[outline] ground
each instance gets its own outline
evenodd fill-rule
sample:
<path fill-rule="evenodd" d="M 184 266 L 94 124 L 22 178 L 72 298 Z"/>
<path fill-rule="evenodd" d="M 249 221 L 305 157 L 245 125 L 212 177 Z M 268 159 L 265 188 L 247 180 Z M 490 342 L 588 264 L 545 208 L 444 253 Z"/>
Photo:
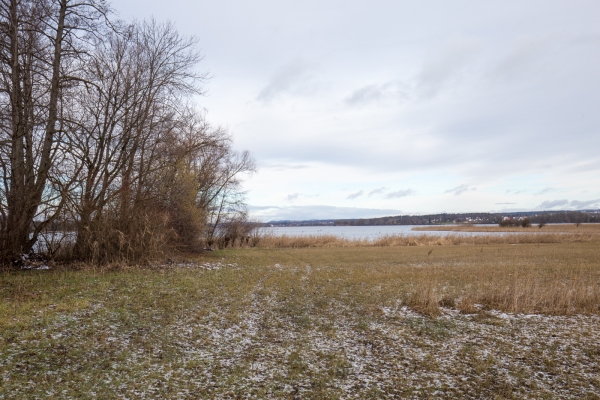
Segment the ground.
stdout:
<path fill-rule="evenodd" d="M 600 250 L 597 243 L 563 244 L 365 248 L 247 249 L 221 251 L 186 259 L 180 263 L 141 268 L 30 271 L 0 274 L 0 398 L 398 398 L 600 398 L 600 320 L 597 301 L 600 290 Z"/>

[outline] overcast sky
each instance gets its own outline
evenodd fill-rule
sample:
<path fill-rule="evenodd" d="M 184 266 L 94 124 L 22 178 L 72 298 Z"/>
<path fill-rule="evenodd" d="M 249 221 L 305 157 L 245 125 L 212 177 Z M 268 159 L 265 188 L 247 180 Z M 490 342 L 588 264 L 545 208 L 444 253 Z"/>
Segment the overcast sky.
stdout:
<path fill-rule="evenodd" d="M 280 1 L 118 0 L 111 3 L 123 20 L 151 18 L 173 22 L 182 34 L 195 36 L 205 57 L 198 69 L 211 72 L 207 96 L 198 99 L 213 124 L 228 127 L 239 150 L 250 150 L 258 163 L 258 172 L 246 180 L 247 198 L 254 216 L 265 221 L 279 219 L 344 218 L 446 212 L 539 210 L 600 208 L 600 1 L 352 1 Z"/>

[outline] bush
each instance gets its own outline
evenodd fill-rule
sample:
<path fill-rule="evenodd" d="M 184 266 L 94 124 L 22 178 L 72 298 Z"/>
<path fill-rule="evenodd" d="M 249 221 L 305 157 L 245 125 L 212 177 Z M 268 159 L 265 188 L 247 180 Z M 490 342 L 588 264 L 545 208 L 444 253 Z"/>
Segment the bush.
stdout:
<path fill-rule="evenodd" d="M 513 225 L 513 221 L 511 220 L 505 219 L 501 219 L 499 222 L 499 226 L 502 227 L 508 227 Z"/>
<path fill-rule="evenodd" d="M 526 217 L 522 219 L 503 219 L 499 220 L 499 226 L 502 227 L 531 227 L 531 221 L 529 217 Z"/>

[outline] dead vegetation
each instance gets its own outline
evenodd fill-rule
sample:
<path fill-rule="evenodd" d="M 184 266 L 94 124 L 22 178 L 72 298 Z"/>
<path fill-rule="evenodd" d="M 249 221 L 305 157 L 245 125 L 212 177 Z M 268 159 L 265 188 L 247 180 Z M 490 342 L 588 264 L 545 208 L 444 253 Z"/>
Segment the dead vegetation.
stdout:
<path fill-rule="evenodd" d="M 198 260 L 144 268 L 62 270 L 15 272 L 0 274 L 0 398 L 81 397 L 180 398 L 571 398 L 598 398 L 600 391 L 597 337 L 600 330 L 600 247 L 595 243 L 560 243 L 556 244 L 366 247 L 245 248 L 210 252 Z"/>
<path fill-rule="evenodd" d="M 270 248 L 296 248 L 319 247 L 384 247 L 407 246 L 435 246 L 458 245 L 522 244 L 563 243 L 600 243 L 600 236 L 597 231 L 589 231 L 569 234 L 555 233 L 525 233 L 501 235 L 448 235 L 440 236 L 428 234 L 414 235 L 388 235 L 374 240 L 341 238 L 333 235 L 298 236 L 278 235 L 263 235 L 248 242 L 249 247 Z"/>
<path fill-rule="evenodd" d="M 306 263 L 339 272 L 345 283 L 357 286 L 379 287 L 376 295 L 398 300 L 417 311 L 434 316 L 440 314 L 440 307 L 453 308 L 463 312 L 471 312 L 475 310 L 497 310 L 513 313 L 538 313 L 559 315 L 600 313 L 600 247 L 595 243 L 526 244 L 516 245 L 502 243 L 498 244 L 471 244 L 460 246 L 335 247 L 284 249 L 248 249 L 246 255 L 256 257 L 266 263 L 268 259 L 278 263 L 295 265 Z"/>

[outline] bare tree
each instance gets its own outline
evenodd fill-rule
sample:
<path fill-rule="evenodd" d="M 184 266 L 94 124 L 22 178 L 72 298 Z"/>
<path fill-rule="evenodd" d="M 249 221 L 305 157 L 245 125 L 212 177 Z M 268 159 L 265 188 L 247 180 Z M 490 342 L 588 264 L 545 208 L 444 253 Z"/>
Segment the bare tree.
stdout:
<path fill-rule="evenodd" d="M 213 135 L 207 129 L 203 118 L 197 118 L 198 113 L 184 101 L 187 96 L 202 93 L 202 84 L 206 79 L 206 74 L 198 74 L 193 69 L 202 58 L 194 48 L 195 40 L 181 37 L 171 24 L 161 24 L 151 21 L 130 26 L 121 34 L 113 34 L 97 42 L 93 59 L 86 70 L 86 79 L 94 84 L 79 92 L 79 107 L 76 112 L 80 119 L 74 125 L 76 148 L 83 165 L 76 191 L 72 194 L 71 208 L 78 225 L 76 253 L 90 255 L 89 248 L 96 245 L 106 233 L 107 226 L 128 241 L 136 235 L 131 229 L 140 226 L 134 223 L 146 219 L 149 207 L 154 212 L 164 206 L 165 198 L 157 199 L 156 183 L 187 156 L 201 147 L 214 143 Z M 151 231 L 142 225 L 141 230 L 145 234 Z"/>
<path fill-rule="evenodd" d="M 208 216 L 206 238 L 207 243 L 210 247 L 219 236 L 222 242 L 232 241 L 236 237 L 231 237 L 233 232 L 239 231 L 240 226 L 247 221 L 247 212 L 244 200 L 244 193 L 241 189 L 241 175 L 255 171 L 255 164 L 250 154 L 246 151 L 239 154 L 235 152 L 229 147 L 225 147 L 206 159 L 210 172 L 205 170 L 198 175 L 202 180 L 203 187 L 200 191 L 200 204 L 208 210 Z"/>
<path fill-rule="evenodd" d="M 202 94 L 207 75 L 195 70 L 202 58 L 196 49 L 196 39 L 180 36 L 172 24 L 160 24 L 154 21 L 129 24 L 109 22 L 107 5 L 101 0 L 0 0 L 0 29 L 4 34 L 0 40 L 0 240 L 4 258 L 30 251 L 44 229 L 56 229 L 60 220 L 76 232 L 76 240 L 71 249 L 71 256 L 103 262 L 115 260 L 139 260 L 163 251 L 169 246 L 190 248 L 202 235 L 213 237 L 218 229 L 229 221 L 246 219 L 240 177 L 254 169 L 254 162 L 247 152 L 237 154 L 232 149 L 232 140 L 225 130 L 211 127 L 203 115 L 191 103 L 191 96 Z"/>
<path fill-rule="evenodd" d="M 86 38 L 90 32 L 99 32 L 99 22 L 107 11 L 107 6 L 100 0 L 77 1 L 67 0 L 1 0 L 0 5 L 0 28 L 2 32 L 0 48 L 0 166 L 2 173 L 0 191 L 0 211 L 2 218 L 0 241 L 6 255 L 28 252 L 35 242 L 40 231 L 54 219 L 64 204 L 64 193 L 69 190 L 70 180 L 64 175 L 52 175 L 64 168 L 57 168 L 57 163 L 66 161 L 64 148 L 68 141 L 63 130 L 63 100 L 71 89 L 80 81 L 79 71 L 86 58 Z"/>

